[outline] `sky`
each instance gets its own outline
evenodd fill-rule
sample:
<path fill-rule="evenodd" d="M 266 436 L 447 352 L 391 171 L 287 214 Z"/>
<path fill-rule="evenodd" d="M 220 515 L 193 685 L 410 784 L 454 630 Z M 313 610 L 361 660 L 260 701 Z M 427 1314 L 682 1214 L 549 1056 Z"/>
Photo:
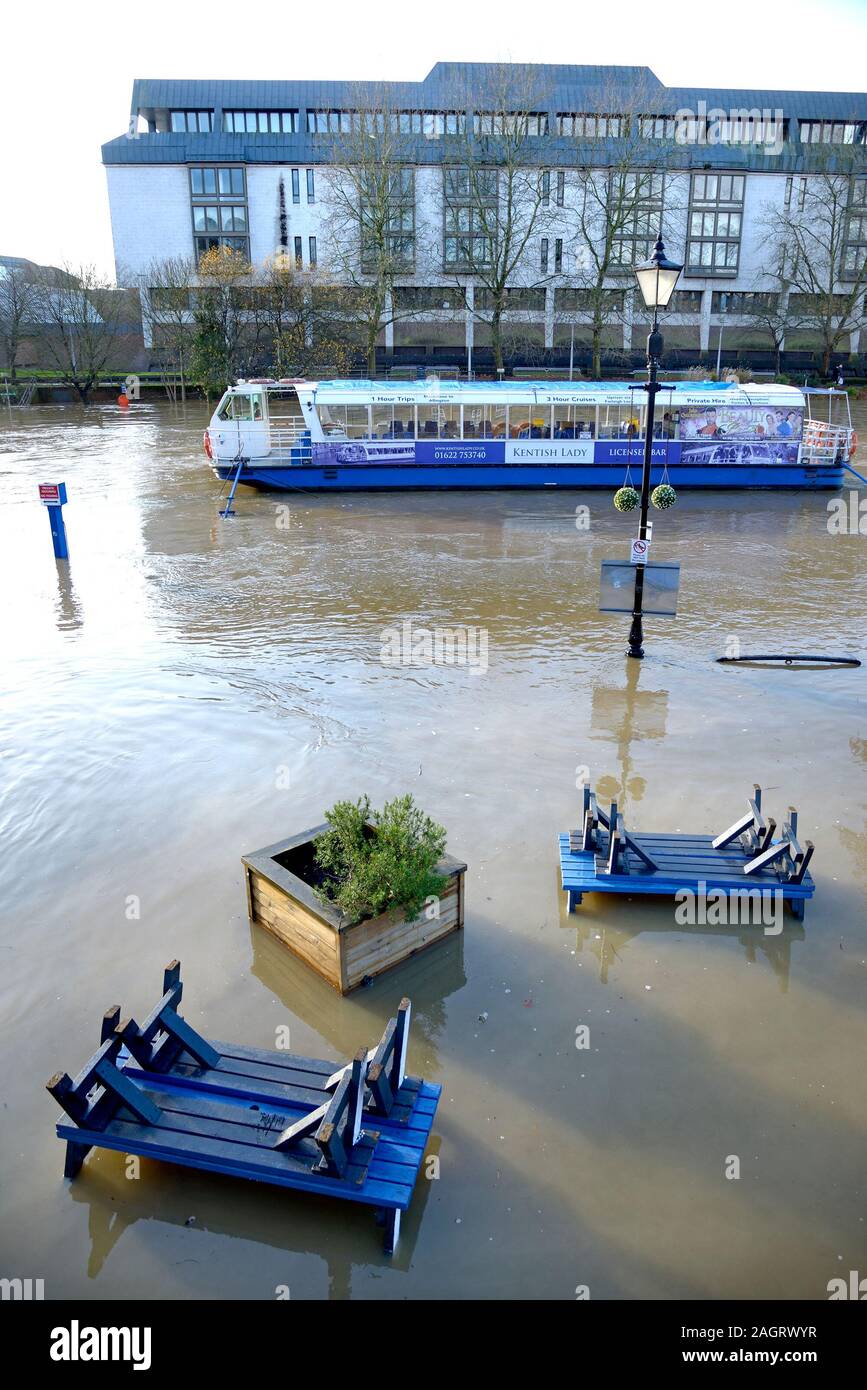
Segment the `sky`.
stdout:
<path fill-rule="evenodd" d="M 721 6 L 689 0 L 618 0 L 614 6 L 549 0 L 539 7 L 507 0 L 481 6 L 469 0 L 441 0 L 421 6 L 402 0 L 336 0 L 286 6 L 283 15 L 273 4 L 238 6 L 237 0 L 211 0 L 206 4 L 167 0 L 110 8 L 43 0 L 34 11 L 24 4 L 7 7 L 0 25 L 0 127 L 4 132 L 4 178 L 0 195 L 0 253 L 52 264 L 93 264 L 109 276 L 113 271 L 111 228 L 100 145 L 126 131 L 134 77 L 391 80 L 421 80 L 437 61 L 646 65 L 668 86 L 864 91 L 867 60 L 867 0 L 728 0 Z"/>

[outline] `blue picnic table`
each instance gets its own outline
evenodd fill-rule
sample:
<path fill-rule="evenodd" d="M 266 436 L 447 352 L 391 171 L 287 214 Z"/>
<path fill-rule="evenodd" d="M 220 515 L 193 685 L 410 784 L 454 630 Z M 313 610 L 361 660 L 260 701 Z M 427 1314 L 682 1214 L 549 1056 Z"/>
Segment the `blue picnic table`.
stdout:
<path fill-rule="evenodd" d="M 203 1038 L 176 1012 L 181 996 L 180 965 L 175 960 L 165 970 L 163 996 L 140 1027 L 132 1018 L 121 1023 L 118 1005 L 103 1016 L 100 1047 L 74 1080 L 64 1073 L 51 1078 L 46 1086 L 70 1118 L 57 1124 L 57 1136 L 66 1142 L 65 1176 L 74 1179 L 92 1146 L 371 1205 L 385 1228 L 385 1251 L 392 1253 L 399 1237 L 401 1213 L 409 1208 L 442 1088 L 404 1072 L 412 1005 L 404 998 L 376 1047 L 361 1051 L 345 1066 L 282 1051 L 257 1049 Z"/>

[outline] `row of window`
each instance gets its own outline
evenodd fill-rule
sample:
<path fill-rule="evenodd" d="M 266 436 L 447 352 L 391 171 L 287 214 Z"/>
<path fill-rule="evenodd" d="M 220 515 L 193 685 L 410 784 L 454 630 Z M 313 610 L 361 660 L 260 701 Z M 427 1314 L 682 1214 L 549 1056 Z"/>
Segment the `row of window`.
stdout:
<path fill-rule="evenodd" d="M 419 135 L 432 139 L 464 133 L 466 125 L 465 113 L 453 111 L 406 111 L 389 113 L 352 110 L 307 110 L 307 131 L 311 134 L 351 134 L 365 129 L 373 134 L 383 132 L 387 125 L 392 132 L 404 135 Z"/>
<path fill-rule="evenodd" d="M 636 117 L 641 138 L 715 144 L 772 144 L 788 138 L 790 124 L 786 118 L 745 112 L 727 117 L 660 116 L 646 115 Z M 239 134 L 298 134 L 300 114 L 297 109 L 234 109 L 223 111 L 223 132 Z M 402 111 L 388 114 L 389 128 L 404 135 L 417 134 L 430 139 L 465 133 L 467 116 L 461 111 Z M 631 119 L 627 115 L 562 112 L 556 114 L 556 134 L 563 138 L 600 139 L 625 137 L 631 131 Z M 512 134 L 541 137 L 549 133 L 548 113 L 509 113 L 481 112 L 473 114 L 473 129 L 476 136 Z M 308 134 L 346 134 L 360 129 L 363 120 L 372 131 L 384 129 L 386 117 L 381 113 L 346 110 L 308 110 L 306 114 Z M 798 121 L 799 139 L 803 144 L 864 144 L 867 140 L 867 121 L 803 120 Z M 212 133 L 214 112 L 210 109 L 170 111 L 171 132 Z"/>
<path fill-rule="evenodd" d="M 687 273 L 730 276 L 738 272 L 745 186 L 744 175 L 704 174 L 691 175 L 686 262 Z M 445 168 L 444 173 L 444 264 L 447 269 L 469 273 L 492 264 L 497 228 L 498 174 L 496 169 Z M 198 255 L 214 244 L 227 244 L 247 254 L 249 234 L 245 172 L 242 166 L 201 166 L 189 170 L 195 246 Z M 627 269 L 649 257 L 661 223 L 664 193 L 663 175 L 638 173 L 625 192 L 635 205 L 612 243 L 612 264 Z M 393 176 L 390 189 L 387 233 L 394 268 L 411 268 L 415 254 L 415 170 L 408 165 Z M 844 273 L 857 273 L 867 254 L 867 177 L 852 184 L 852 208 L 843 237 L 842 264 Z M 563 273 L 563 240 L 540 240 L 539 262 L 541 274 Z M 375 191 L 371 194 L 372 235 L 362 238 L 362 267 L 369 270 L 376 265 L 380 232 Z M 293 169 L 290 174 L 293 204 L 301 203 L 301 170 Z M 542 203 L 551 204 L 551 171 L 541 172 Z M 306 201 L 315 204 L 315 171 L 305 170 Z M 557 170 L 554 196 L 558 207 L 564 203 L 565 175 Z M 786 186 L 786 207 L 792 203 L 793 179 Z M 803 209 L 804 181 L 800 181 L 799 203 Z"/>
<path fill-rule="evenodd" d="M 394 287 L 394 309 L 403 313 L 423 310 L 465 313 L 468 307 L 466 291 L 449 286 L 415 287 Z M 744 316 L 764 312 L 773 313 L 778 307 L 778 295 L 772 292 L 713 291 L 711 298 L 712 316 Z M 565 314 L 591 312 L 594 307 L 594 293 L 586 288 L 557 287 L 554 291 L 554 317 L 558 318 Z M 195 289 L 180 289 L 154 286 L 148 290 L 154 310 L 194 310 L 199 292 Z M 506 290 L 506 311 L 534 312 L 543 318 L 546 308 L 545 287 L 514 287 Z M 669 314 L 696 316 L 701 313 L 703 296 L 702 290 L 678 290 L 669 305 Z M 234 290 L 238 307 L 254 311 L 268 301 L 268 293 L 251 286 Z M 812 296 L 794 292 L 789 295 L 789 309 L 794 317 L 816 310 Z M 623 313 L 626 303 L 626 290 L 607 289 L 603 291 L 607 313 Z M 477 286 L 474 297 L 474 311 L 482 313 L 492 309 L 492 294 L 485 288 Z M 298 270 L 304 267 L 303 237 L 294 237 L 293 258 Z M 308 267 L 315 268 L 317 264 L 317 238 L 312 236 L 308 238 Z M 835 295 L 832 307 L 838 315 L 846 312 L 848 301 L 845 295 Z"/>
<path fill-rule="evenodd" d="M 293 134 L 299 131 L 299 112 L 295 110 L 223 110 L 223 130 L 228 133 L 243 134 L 259 133 L 263 134 Z"/>

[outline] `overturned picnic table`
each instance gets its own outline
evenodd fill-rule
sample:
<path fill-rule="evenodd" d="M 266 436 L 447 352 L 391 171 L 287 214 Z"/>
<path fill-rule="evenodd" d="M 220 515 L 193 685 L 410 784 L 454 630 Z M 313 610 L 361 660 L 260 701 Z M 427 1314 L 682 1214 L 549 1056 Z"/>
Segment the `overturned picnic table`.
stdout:
<path fill-rule="evenodd" d="M 121 1022 L 119 1005 L 104 1013 L 99 1048 L 74 1079 L 64 1072 L 53 1076 L 46 1086 L 73 1122 L 59 1121 L 56 1135 L 67 1143 L 64 1175 L 74 1179 L 91 1147 L 105 1148 L 371 1205 L 385 1228 L 385 1250 L 392 1254 L 399 1237 L 401 1212 L 409 1207 L 442 1087 L 404 1074 L 412 1004 L 404 998 L 377 1046 L 359 1051 L 347 1065 L 202 1038 L 177 1012 L 183 991 L 178 960 L 165 969 L 162 998 L 140 1026 L 132 1018 Z"/>
<path fill-rule="evenodd" d="M 798 838 L 798 812 L 791 806 L 778 836 L 776 821 L 762 812 L 762 788 L 756 783 L 745 814 L 716 837 L 698 834 L 629 832 L 615 800 L 607 814 L 602 811 L 590 786 L 584 786 L 582 826 L 559 837 L 561 883 L 568 896 L 568 912 L 580 905 L 585 892 L 642 893 L 672 896 L 683 891 L 737 895 L 759 892 L 778 892 L 797 920 L 803 920 L 806 900 L 813 896 L 815 884 L 807 869 L 815 848 L 809 840 L 802 846 Z"/>

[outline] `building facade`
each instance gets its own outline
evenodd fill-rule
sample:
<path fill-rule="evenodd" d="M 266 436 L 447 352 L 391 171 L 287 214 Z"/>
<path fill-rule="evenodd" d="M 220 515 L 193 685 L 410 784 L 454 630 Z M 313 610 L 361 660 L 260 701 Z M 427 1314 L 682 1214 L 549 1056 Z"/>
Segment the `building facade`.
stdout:
<path fill-rule="evenodd" d="M 631 266 L 647 256 L 661 227 L 668 252 L 685 266 L 665 342 L 697 358 L 735 349 L 768 349 L 778 328 L 762 323 L 762 296 L 773 301 L 782 282 L 769 251 L 769 217 L 803 205 L 806 184 L 816 168 L 844 171 L 844 204 L 832 235 L 839 295 L 848 317 L 837 355 L 867 351 L 862 273 L 867 252 L 867 98 L 864 94 L 667 88 L 647 69 L 555 66 L 514 69 L 515 83 L 533 81 L 533 111 L 516 99 L 524 136 L 521 158 L 531 164 L 542 191 L 540 213 L 511 273 L 506 323 L 511 325 L 518 359 L 555 361 L 586 341 L 595 241 L 606 229 L 586 217 L 589 165 L 598 170 L 597 189 L 622 172 L 623 150 L 628 149 L 643 191 L 617 232 L 604 283 L 614 311 L 606 314 L 605 348 L 621 355 L 642 349 L 646 327 L 633 305 Z M 334 208 L 328 198 L 340 149 L 349 148 L 360 112 L 386 107 L 403 152 L 393 215 L 397 245 L 405 252 L 404 270 L 394 282 L 379 341 L 388 360 L 479 361 L 490 341 L 485 320 L 485 278 L 473 273 L 474 259 L 486 255 L 483 177 L 497 199 L 497 153 L 484 174 L 485 152 L 505 130 L 502 104 L 484 95 L 503 71 L 476 64 L 437 64 L 421 83 L 355 84 L 331 82 L 135 81 L 128 132 L 103 146 L 119 284 L 144 283 L 152 266 L 169 257 L 195 259 L 213 245 L 231 246 L 259 267 L 281 250 L 306 269 L 332 265 Z M 815 333 L 796 312 L 783 335 L 786 349 L 815 348 Z M 466 151 L 474 149 L 473 192 L 468 194 Z M 365 272 L 363 248 L 358 247 L 358 272 Z"/>

